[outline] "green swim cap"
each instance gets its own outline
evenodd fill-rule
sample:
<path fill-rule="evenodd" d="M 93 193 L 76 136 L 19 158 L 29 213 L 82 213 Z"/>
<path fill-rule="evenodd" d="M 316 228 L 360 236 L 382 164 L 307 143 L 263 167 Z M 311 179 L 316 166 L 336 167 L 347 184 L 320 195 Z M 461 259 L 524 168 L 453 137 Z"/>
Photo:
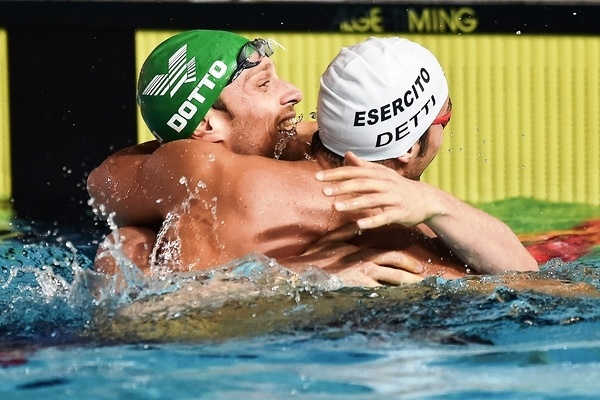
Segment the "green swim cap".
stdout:
<path fill-rule="evenodd" d="M 232 32 L 207 30 L 193 30 L 180 33 L 164 41 L 153 50 L 144 63 L 140 72 L 137 89 L 137 100 L 144 120 L 152 133 L 161 143 L 190 137 L 229 81 L 237 66 L 237 58 L 242 48 L 249 40 Z"/>

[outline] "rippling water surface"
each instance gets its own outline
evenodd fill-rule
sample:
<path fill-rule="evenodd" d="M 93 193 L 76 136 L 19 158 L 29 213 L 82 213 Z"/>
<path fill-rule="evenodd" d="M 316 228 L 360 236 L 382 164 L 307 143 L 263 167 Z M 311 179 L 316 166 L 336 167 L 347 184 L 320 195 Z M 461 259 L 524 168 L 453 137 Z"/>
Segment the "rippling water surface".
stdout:
<path fill-rule="evenodd" d="M 600 388 L 600 259 L 598 250 L 568 263 L 552 258 L 538 274 L 519 274 L 496 277 L 473 277 L 452 281 L 430 278 L 417 285 L 368 290 L 339 288 L 335 279 L 315 271 L 300 278 L 260 255 L 252 255 L 204 274 L 189 274 L 151 282 L 131 272 L 125 286 L 91 271 L 93 256 L 102 233 L 94 229 L 16 225 L 0 239 L 0 399 L 45 398 L 155 398 L 164 399 L 207 398 L 214 399 L 237 398 L 377 399 L 386 397 L 445 399 L 487 398 L 595 398 Z"/>

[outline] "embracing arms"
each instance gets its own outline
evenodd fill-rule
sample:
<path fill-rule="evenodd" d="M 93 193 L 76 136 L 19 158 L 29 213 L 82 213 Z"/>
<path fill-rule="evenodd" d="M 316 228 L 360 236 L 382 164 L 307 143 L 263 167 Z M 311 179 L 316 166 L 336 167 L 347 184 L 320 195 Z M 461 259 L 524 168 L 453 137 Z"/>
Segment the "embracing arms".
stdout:
<path fill-rule="evenodd" d="M 93 172 L 88 180 L 90 195 L 96 197 L 96 204 L 104 204 L 108 212 L 114 212 L 117 225 L 126 227 L 120 231 L 124 252 L 144 270 L 149 271 L 149 252 L 152 248 L 158 227 L 168 212 L 177 208 L 201 182 L 211 193 L 210 188 L 227 188 L 224 182 L 243 175 L 249 166 L 248 159 L 238 162 L 231 161 L 237 157 L 218 145 L 194 141 L 177 141 L 161 147 L 140 145 L 120 152 L 112 156 Z M 344 282 L 351 285 L 370 286 L 385 282 L 395 284 L 422 279 L 410 273 L 419 271 L 419 264 L 398 252 L 391 252 L 374 248 L 366 249 L 345 243 L 345 237 L 329 235 L 313 245 L 305 253 L 278 260 L 284 265 L 293 268 L 308 264 L 319 266 L 328 272 L 342 277 Z M 179 230 L 192 231 L 199 221 L 196 217 Z M 260 164 L 281 163 L 283 170 L 287 170 L 288 163 L 260 158 Z M 225 212 L 226 193 L 219 193 L 220 212 Z M 154 232 L 132 226 L 151 225 L 153 221 L 157 221 Z M 187 247 L 202 243 L 200 239 L 189 238 Z M 228 159 L 226 171 L 219 167 L 220 163 L 214 161 Z M 269 196 L 265 193 L 255 193 L 245 191 L 245 196 Z M 113 269 L 97 264 L 98 268 L 107 272 Z M 315 188 L 314 197 L 319 198 L 319 189 Z M 192 254 L 207 249 L 192 249 Z M 274 177 L 268 179 L 263 176 L 272 186 Z M 206 193 L 208 200 L 215 194 Z M 142 247 L 138 238 L 144 238 Z M 218 175 L 208 170 L 219 171 Z M 300 179 L 308 184 L 310 180 Z M 285 227 L 286 221 L 280 221 Z"/>
<path fill-rule="evenodd" d="M 111 155 L 100 165 L 91 172 L 87 181 L 88 192 L 93 201 L 94 206 L 102 209 L 102 213 L 106 215 L 114 212 L 114 221 L 118 226 L 131 225 L 146 225 L 160 223 L 162 218 L 155 204 L 148 200 L 144 187 L 153 176 L 146 174 L 144 168 L 153 154 L 160 146 L 157 141 L 150 141 L 120 150 Z M 303 160 L 309 151 L 311 138 L 317 127 L 315 121 L 308 121 L 297 124 L 297 134 L 288 141 L 280 159 L 291 160 Z"/>
<path fill-rule="evenodd" d="M 356 221 L 360 230 L 367 230 L 391 224 L 422 227 L 425 233 L 429 230 L 444 242 L 449 249 L 467 265 L 480 273 L 496 274 L 511 270 L 516 271 L 533 271 L 538 270 L 537 262 L 522 245 L 516 236 L 506 224 L 486 213 L 465 203 L 445 192 L 426 183 L 406 179 L 393 170 L 378 164 L 366 162 L 349 152 L 346 157 L 349 166 L 318 172 L 317 179 L 332 183 L 323 190 L 326 196 L 335 196 L 343 194 L 354 194 L 349 200 L 334 203 L 334 207 L 339 211 L 350 211 L 372 209 L 381 209 L 376 215 Z"/>

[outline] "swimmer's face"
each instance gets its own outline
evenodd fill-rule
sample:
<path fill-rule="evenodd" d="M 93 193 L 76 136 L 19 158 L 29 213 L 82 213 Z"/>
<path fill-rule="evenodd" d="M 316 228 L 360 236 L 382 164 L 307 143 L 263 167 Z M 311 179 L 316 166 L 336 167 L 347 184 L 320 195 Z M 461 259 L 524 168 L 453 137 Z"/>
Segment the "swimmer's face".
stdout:
<path fill-rule="evenodd" d="M 274 157 L 276 142 L 281 136 L 279 130 L 291 119 L 296 117 L 294 106 L 302 100 L 302 94 L 299 89 L 290 83 L 278 77 L 273 61 L 267 57 L 263 57 L 257 66 L 244 70 L 237 78 L 222 91 L 221 97 L 227 109 L 229 125 L 228 140 L 225 144 L 230 150 L 238 154 L 248 154 Z"/>
<path fill-rule="evenodd" d="M 412 160 L 410 166 L 403 171 L 403 176 L 417 181 L 427 167 L 433 160 L 440 150 L 443 140 L 443 133 L 445 126 L 438 124 L 432 124 L 428 130 L 428 139 L 425 141 L 419 141 L 412 150 L 416 152 L 416 156 Z M 444 104 L 437 117 L 441 117 L 446 115 L 452 111 L 452 103 L 449 97 Z"/>

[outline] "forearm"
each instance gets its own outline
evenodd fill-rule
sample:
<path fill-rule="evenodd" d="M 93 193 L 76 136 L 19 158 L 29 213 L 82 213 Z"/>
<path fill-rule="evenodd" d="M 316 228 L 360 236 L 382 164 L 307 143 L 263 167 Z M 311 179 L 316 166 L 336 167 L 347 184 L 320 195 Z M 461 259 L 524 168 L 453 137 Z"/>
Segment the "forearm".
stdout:
<path fill-rule="evenodd" d="M 431 189 L 436 191 L 435 196 L 437 211 L 432 217 L 425 221 L 426 225 L 466 264 L 480 273 L 491 274 L 499 274 L 510 270 L 517 271 L 533 271 L 538 270 L 537 262 L 524 247 L 510 228 L 500 220 L 438 189 L 431 187 Z"/>
<path fill-rule="evenodd" d="M 405 178 L 395 170 L 375 163 L 370 163 L 360 159 L 351 153 L 346 153 L 346 160 L 350 165 L 329 170 L 319 171 L 316 175 L 316 179 L 323 182 L 330 182 L 329 186 L 323 188 L 324 195 L 337 198 L 333 207 L 340 212 L 367 211 L 369 215 L 356 221 L 362 231 L 399 223 L 405 227 L 426 226 L 429 236 L 438 236 L 453 253 L 466 264 L 480 273 L 496 274 L 511 270 L 538 270 L 537 263 L 522 245 L 510 228 L 497 219 L 455 198 L 449 194 L 427 183 Z"/>

